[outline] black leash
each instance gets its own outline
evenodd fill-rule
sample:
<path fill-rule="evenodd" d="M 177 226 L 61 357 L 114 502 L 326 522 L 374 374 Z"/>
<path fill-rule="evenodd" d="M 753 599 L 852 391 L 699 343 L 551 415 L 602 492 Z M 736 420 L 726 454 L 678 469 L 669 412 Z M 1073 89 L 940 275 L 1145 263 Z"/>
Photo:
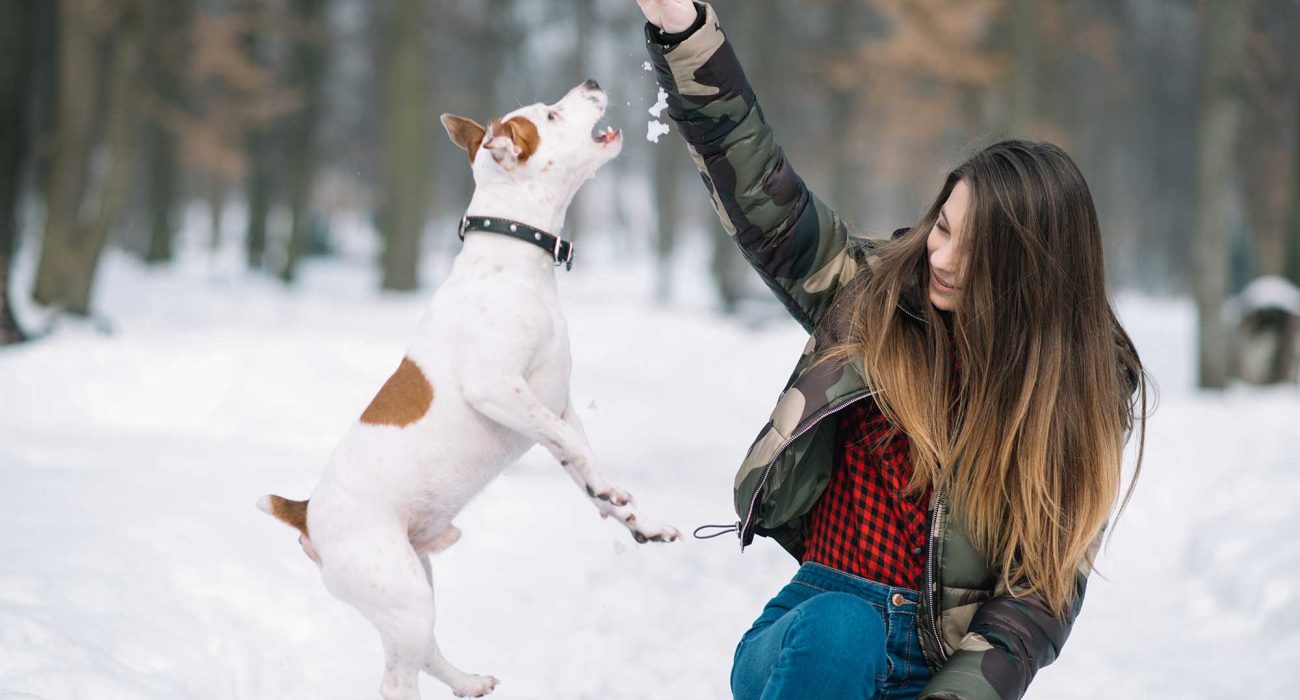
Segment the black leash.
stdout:
<path fill-rule="evenodd" d="M 573 244 L 549 233 L 523 223 L 502 218 L 466 216 L 462 218 L 457 234 L 463 242 L 466 231 L 471 230 L 497 233 L 513 237 L 533 244 L 550 253 L 556 265 L 564 264 L 567 270 L 571 270 L 574 253 Z"/>

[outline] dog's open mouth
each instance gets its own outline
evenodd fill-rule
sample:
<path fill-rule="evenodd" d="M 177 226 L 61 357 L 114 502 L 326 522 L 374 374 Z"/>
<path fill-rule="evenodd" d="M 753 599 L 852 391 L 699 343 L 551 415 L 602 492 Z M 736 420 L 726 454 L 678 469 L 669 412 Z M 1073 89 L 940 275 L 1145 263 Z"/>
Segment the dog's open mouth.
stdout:
<path fill-rule="evenodd" d="M 593 141 L 603 144 L 609 144 L 616 140 L 620 134 L 619 130 L 611 126 L 607 126 L 596 132 L 592 137 Z"/>

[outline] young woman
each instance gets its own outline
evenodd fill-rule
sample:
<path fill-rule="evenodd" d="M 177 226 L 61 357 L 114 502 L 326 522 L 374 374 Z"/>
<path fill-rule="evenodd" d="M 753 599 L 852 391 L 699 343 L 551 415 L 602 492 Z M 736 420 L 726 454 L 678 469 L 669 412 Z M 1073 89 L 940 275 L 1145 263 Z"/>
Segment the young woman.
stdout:
<path fill-rule="evenodd" d="M 757 534 L 773 538 L 802 563 L 793 579 L 772 598 L 736 647 L 730 685 L 736 698 L 1020 698 L 1038 669 L 1056 659 L 1080 610 L 1087 579 L 1119 491 L 1124 447 L 1139 422 L 1144 436 L 1148 377 L 1107 296 L 1099 227 L 1087 184 L 1070 157 L 1051 144 L 1009 140 L 989 146 L 951 172 L 923 217 L 886 240 L 862 238 L 804 186 L 776 142 L 711 5 L 686 0 L 637 0 L 647 19 L 645 39 L 659 83 L 668 93 L 668 113 L 683 135 L 724 226 L 754 267 L 811 337 L 771 417 L 741 465 L 734 494 L 742 549 Z M 1142 439 L 1133 479 L 1141 469 Z"/>

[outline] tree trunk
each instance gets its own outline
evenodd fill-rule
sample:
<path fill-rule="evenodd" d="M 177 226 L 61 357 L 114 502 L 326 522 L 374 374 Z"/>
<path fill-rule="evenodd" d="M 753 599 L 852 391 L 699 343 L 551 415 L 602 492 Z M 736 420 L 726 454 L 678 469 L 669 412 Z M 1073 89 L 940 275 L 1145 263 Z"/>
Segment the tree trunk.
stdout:
<path fill-rule="evenodd" d="M 1222 388 L 1226 386 L 1228 371 L 1228 336 L 1219 316 L 1228 290 L 1229 246 L 1228 233 L 1238 177 L 1235 168 L 1235 142 L 1240 109 L 1240 77 L 1246 43 L 1248 10 L 1241 0 L 1204 0 L 1202 20 L 1202 63 L 1200 71 L 1200 111 L 1197 135 L 1196 213 L 1193 286 L 1198 313 L 1198 386 L 1205 388 Z"/>
<path fill-rule="evenodd" d="M 855 82 L 851 84 L 832 86 L 829 101 L 829 119 L 827 133 L 833 142 L 827 145 L 831 156 L 830 176 L 833 186 L 831 205 L 847 220 L 856 222 L 863 213 L 861 208 L 866 174 L 863 169 L 862 134 L 856 127 L 857 95 L 862 86 Z M 838 60 L 853 60 L 862 20 L 859 12 L 860 0 L 836 0 L 832 10 L 832 22 L 830 44 Z"/>
<path fill-rule="evenodd" d="M 250 169 L 247 185 L 248 216 L 245 243 L 247 265 L 251 269 L 259 269 L 264 266 L 267 240 L 267 227 L 272 205 L 275 176 L 273 168 L 272 149 L 276 143 L 277 126 L 275 121 L 253 128 L 246 137 L 245 144 Z M 262 68 L 270 67 L 269 51 L 270 37 L 263 33 L 255 33 L 246 37 L 244 44 L 252 63 Z"/>
<path fill-rule="evenodd" d="M 33 296 L 37 302 L 46 305 L 62 303 L 64 281 L 68 275 L 75 244 L 80 238 L 78 217 L 92 140 L 96 89 L 101 68 L 96 58 L 96 37 L 79 0 L 62 0 L 59 5 L 58 58 L 59 85 L 56 111 L 55 144 L 50 166 L 50 180 L 46 204 L 46 223 Z"/>
<path fill-rule="evenodd" d="M 152 264 L 171 261 L 173 257 L 173 244 L 176 228 L 176 210 L 181 181 L 181 172 L 178 158 L 177 135 L 154 117 L 146 122 L 147 152 L 144 164 L 147 192 L 145 200 L 148 211 L 148 239 L 144 253 L 145 262 Z M 147 57 L 143 69 L 146 81 L 162 104 L 177 107 L 183 101 L 180 75 L 189 43 L 185 39 L 189 30 L 194 0 L 155 0 L 147 4 L 148 14 L 145 23 Z"/>
<path fill-rule="evenodd" d="M 99 260 L 113 225 L 118 221 L 128 198 L 139 126 L 138 104 L 140 68 L 143 46 L 139 16 L 131 13 L 118 26 L 110 64 L 106 118 L 106 148 L 109 164 L 100 187 L 94 216 L 76 248 L 72 266 L 66 279 L 63 308 L 77 315 L 89 315 L 93 283 Z"/>
<path fill-rule="evenodd" d="M 1012 74 L 1009 87 L 1010 91 L 1008 123 L 1009 133 L 1016 138 L 1027 138 L 1031 136 L 1036 116 L 1038 51 L 1037 0 L 1015 0 L 1011 5 Z"/>
<path fill-rule="evenodd" d="M 287 283 L 293 282 L 297 264 L 306 249 L 311 220 L 311 197 L 316 176 L 318 157 L 315 137 L 320 119 L 326 59 L 325 18 L 326 0 L 295 0 L 297 18 L 308 30 L 308 38 L 299 41 L 295 47 L 291 81 L 304 95 L 304 104 L 291 120 L 292 126 L 289 130 L 289 197 L 292 217 L 291 230 L 285 260 L 279 277 Z M 425 92 L 417 91 L 410 94 L 411 99 L 418 99 Z"/>
<path fill-rule="evenodd" d="M 9 59 L 0 63 L 0 346 L 20 342 L 26 337 L 18 324 L 10 302 L 9 281 L 12 254 L 18 237 L 17 212 L 23 174 L 28 154 L 27 144 L 30 134 L 26 112 L 29 106 L 29 82 L 35 50 L 32 41 L 34 8 L 30 0 L 3 0 L 0 4 L 0 12 L 6 19 L 0 25 L 0 46 L 9 47 Z"/>
<path fill-rule="evenodd" d="M 412 290 L 418 286 L 418 266 L 421 234 L 426 218 L 432 160 L 431 138 L 435 127 L 430 122 L 427 96 L 430 91 L 425 48 L 421 37 L 431 32 L 426 16 L 426 3 L 419 0 L 390 0 L 384 14 L 385 51 L 383 76 L 385 81 L 382 144 L 383 199 L 381 221 L 385 234 L 383 288 L 397 290 Z"/>
<path fill-rule="evenodd" d="M 267 235 L 267 226 L 271 208 L 273 179 L 269 151 L 272 139 L 263 131 L 259 130 L 251 134 L 247 139 L 251 168 L 247 195 L 249 204 L 248 225 L 245 243 L 248 268 L 260 269 L 264 264 Z"/>
<path fill-rule="evenodd" d="M 138 14 L 128 13 L 118 20 L 109 63 L 105 113 L 107 166 L 92 203 L 82 203 L 89 188 L 86 174 L 92 145 L 94 119 L 100 115 L 97 89 L 101 75 L 99 60 L 101 37 L 96 34 L 84 0 L 68 0 L 60 3 L 59 72 L 56 151 L 51 168 L 51 182 L 47 198 L 47 220 L 33 297 L 43 305 L 56 305 L 73 314 L 88 315 L 95 272 L 110 229 L 123 208 L 128 192 L 137 120 L 138 73 L 142 48 Z M 81 220 L 82 207 L 92 215 L 89 221 Z"/>
<path fill-rule="evenodd" d="M 148 170 L 147 175 L 148 239 L 144 256 L 146 262 L 152 264 L 171 261 L 173 257 L 173 242 L 175 227 L 175 213 L 179 173 L 175 135 L 156 121 L 151 120 L 147 127 L 149 142 L 146 166 Z"/>
<path fill-rule="evenodd" d="M 598 10 L 596 0 L 571 0 L 576 37 L 572 45 L 570 80 L 561 86 L 561 91 L 565 91 L 590 78 L 595 78 L 590 69 L 590 55 L 596 15 Z M 575 241 L 579 239 L 587 227 L 588 218 L 585 213 L 592 195 L 586 193 L 590 187 L 583 187 L 576 193 L 565 216 L 566 237 Z M 556 99 L 564 92 L 558 92 L 553 96 L 539 96 L 535 98 L 548 101 Z M 610 85 L 602 85 L 603 89 L 609 90 Z"/>
<path fill-rule="evenodd" d="M 1295 286 L 1300 287 L 1300 81 L 1296 87 L 1297 100 L 1294 107 L 1295 131 L 1293 135 L 1293 165 L 1289 223 L 1286 239 L 1286 270 L 1285 275 Z"/>
<path fill-rule="evenodd" d="M 654 191 L 656 207 L 656 252 L 657 262 L 656 299 L 661 303 L 670 302 L 672 294 L 672 259 L 680 216 L 680 183 L 683 176 L 690 174 L 684 172 L 687 156 L 684 144 L 678 143 L 675 137 L 672 142 L 659 144 L 653 149 L 654 163 Z"/>
<path fill-rule="evenodd" d="M 224 205 L 226 196 L 227 184 L 222 176 L 212 172 L 208 177 L 207 188 L 207 195 L 209 210 L 210 231 L 209 236 L 209 249 L 214 252 L 219 251 L 222 245 L 224 218 Z"/>

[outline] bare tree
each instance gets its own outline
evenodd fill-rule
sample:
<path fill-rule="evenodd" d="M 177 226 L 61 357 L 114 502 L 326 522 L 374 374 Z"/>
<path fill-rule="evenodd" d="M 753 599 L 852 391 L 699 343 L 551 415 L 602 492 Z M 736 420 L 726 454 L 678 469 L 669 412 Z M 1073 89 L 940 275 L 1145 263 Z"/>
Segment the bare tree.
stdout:
<path fill-rule="evenodd" d="M 177 105 L 182 103 L 183 72 L 190 46 L 189 35 L 195 0 L 150 0 L 145 20 L 146 48 L 144 78 L 147 83 L 146 105 Z M 150 263 L 168 262 L 172 259 L 181 171 L 176 135 L 156 118 L 146 118 L 145 123 L 144 163 L 148 228 L 148 237 L 143 258 Z M 146 116 L 151 117 L 154 113 L 146 108 Z"/>
<path fill-rule="evenodd" d="M 1014 0 L 1010 4 L 1011 48 L 1010 93 L 1008 127 L 1011 134 L 1018 137 L 1024 137 L 1030 133 L 1037 116 L 1037 68 L 1040 61 L 1037 38 L 1039 33 L 1038 20 L 1038 2 L 1034 0 Z"/>
<path fill-rule="evenodd" d="M 1228 375 L 1228 337 L 1221 320 L 1220 313 L 1228 292 L 1228 229 L 1238 178 L 1234 157 L 1241 104 L 1241 70 L 1246 44 L 1249 9 L 1245 0 L 1204 0 L 1202 7 L 1202 62 L 1199 79 L 1200 91 L 1200 113 L 1197 138 L 1196 222 L 1195 226 L 1193 290 L 1198 312 L 1198 386 L 1205 388 L 1224 388 Z"/>
<path fill-rule="evenodd" d="M 387 0 L 382 11 L 384 106 L 382 142 L 382 186 L 380 224 L 384 232 L 383 283 L 384 289 L 413 290 L 418 286 L 418 265 L 421 232 L 426 221 L 432 168 L 432 127 L 428 102 L 429 80 L 427 53 L 422 37 L 430 33 L 428 4 L 422 0 Z"/>
<path fill-rule="evenodd" d="M 832 4 L 832 13 L 828 48 L 831 53 L 830 70 L 826 72 L 829 92 L 829 120 L 826 134 L 840 143 L 831 145 L 830 157 L 831 161 L 830 171 L 833 187 L 831 203 L 844 218 L 855 222 L 860 221 L 862 196 L 865 185 L 865 164 L 867 157 L 858 102 L 862 92 L 860 81 L 853 59 L 860 42 L 860 30 L 864 20 L 861 0 L 836 0 Z"/>
<path fill-rule="evenodd" d="M 655 295 L 660 303 L 667 303 L 672 297 L 672 259 L 681 218 L 680 204 L 680 184 L 684 176 L 690 176 L 685 149 L 679 143 L 671 143 L 652 149 L 656 229 L 655 247 L 657 264 Z"/>
<path fill-rule="evenodd" d="M 249 130 L 246 136 L 245 144 L 249 166 L 249 175 L 245 182 L 248 211 L 245 239 L 245 256 L 248 268 L 257 269 L 263 268 L 268 236 L 268 222 L 273 201 L 276 181 L 273 168 L 276 139 L 276 122 L 270 122 Z M 272 48 L 277 38 L 271 31 L 264 30 L 246 35 L 244 42 L 244 48 L 252 64 L 262 70 L 275 74 L 274 59 Z M 267 16 L 279 9 L 278 5 L 261 5 L 257 11 L 258 24 L 265 27 L 272 23 Z"/>
<path fill-rule="evenodd" d="M 1300 286 L 1300 76 L 1297 76 L 1295 92 L 1297 98 L 1293 113 L 1295 131 L 1292 135 L 1293 153 L 1292 184 L 1290 221 L 1287 239 L 1287 258 L 1286 275 L 1293 284 Z"/>
<path fill-rule="evenodd" d="M 1294 125 L 1292 113 L 1297 97 L 1289 88 L 1295 85 L 1300 69 L 1295 64 L 1300 58 L 1300 52 L 1294 52 L 1294 25 L 1287 22 L 1288 6 L 1295 6 L 1287 0 L 1256 0 L 1250 19 L 1242 73 L 1243 91 L 1243 110 L 1237 153 L 1242 162 L 1251 164 L 1241 171 L 1243 199 L 1251 246 L 1249 275 L 1284 275 L 1287 267 L 1287 227 L 1294 174 L 1292 170 L 1294 149 L 1281 147 L 1290 142 Z M 1242 279 L 1231 279 L 1232 292 L 1246 281 Z M 1300 8 L 1288 10 L 1300 18 Z"/>
<path fill-rule="evenodd" d="M 139 3 L 98 0 L 63 0 L 59 6 L 59 81 L 56 142 L 47 205 L 47 217 L 34 294 L 37 303 L 58 306 L 69 313 L 88 315 L 96 268 L 110 229 L 125 203 L 132 164 L 137 120 L 138 82 L 142 43 Z M 100 112 L 97 98 L 101 80 L 105 80 L 105 150 L 108 162 L 102 178 L 93 183 L 88 176 L 89 159 L 95 139 L 95 121 Z M 111 52 L 106 67 L 100 62 L 99 51 L 106 46 Z"/>
<path fill-rule="evenodd" d="M 0 46 L 9 47 L 9 59 L 0 63 L 0 346 L 23 341 L 25 336 L 14 315 L 9 295 L 11 258 L 18 235 L 17 210 L 23 174 L 28 157 L 27 146 L 30 132 L 26 112 L 29 106 L 28 85 L 35 53 L 31 38 L 34 28 L 35 7 L 27 0 L 4 0 L 0 5 L 0 12 L 6 19 L 0 26 Z"/>
<path fill-rule="evenodd" d="M 327 4 L 325 0 L 294 0 L 295 20 L 301 25 L 295 45 L 291 81 L 303 97 L 302 105 L 292 116 L 292 125 L 288 130 L 288 184 L 292 223 L 287 252 L 279 277 L 286 282 L 293 282 L 296 266 L 307 246 L 308 233 L 312 218 L 311 199 L 319 158 L 315 138 L 321 115 L 328 40 L 324 17 Z"/>

